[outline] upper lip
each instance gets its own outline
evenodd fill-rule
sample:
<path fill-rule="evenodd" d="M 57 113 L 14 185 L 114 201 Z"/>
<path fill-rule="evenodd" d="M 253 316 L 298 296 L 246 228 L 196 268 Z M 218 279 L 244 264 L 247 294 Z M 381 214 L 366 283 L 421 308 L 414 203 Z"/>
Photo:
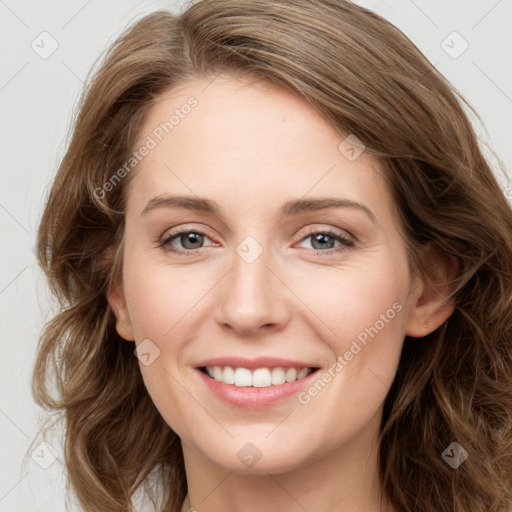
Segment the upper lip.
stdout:
<path fill-rule="evenodd" d="M 246 358 L 236 357 L 217 357 L 201 361 L 196 366 L 197 368 L 217 366 L 222 366 L 241 367 L 249 369 L 271 367 L 318 368 L 318 365 L 305 362 L 288 359 L 269 357 Z"/>

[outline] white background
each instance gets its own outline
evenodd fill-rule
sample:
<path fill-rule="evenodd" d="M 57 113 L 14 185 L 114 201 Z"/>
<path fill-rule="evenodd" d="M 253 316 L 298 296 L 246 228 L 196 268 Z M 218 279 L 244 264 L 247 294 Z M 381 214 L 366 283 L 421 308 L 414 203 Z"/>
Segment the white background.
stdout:
<path fill-rule="evenodd" d="M 75 105 L 87 74 L 95 60 L 126 26 L 142 15 L 160 8 L 178 10 L 183 2 L 119 0 L 70 0 L 66 1 L 0 0 L 0 39 L 2 47 L 2 64 L 0 69 L 1 147 L 0 227 L 1 231 L 0 306 L 2 335 L 0 365 L 0 512 L 46 511 L 56 512 L 65 511 L 63 456 L 57 440 L 52 444 L 59 458 L 45 470 L 29 458 L 24 468 L 21 462 L 38 429 L 38 421 L 43 414 L 32 401 L 30 383 L 38 333 L 49 314 L 50 301 L 33 252 L 36 229 L 45 196 L 60 159 L 63 155 Z M 512 0 L 368 0 L 356 2 L 377 12 L 399 27 L 474 106 L 484 121 L 486 131 L 475 125 L 483 144 L 489 145 L 502 160 L 508 170 L 512 169 Z M 470 46 L 456 60 L 446 53 L 441 43 L 455 30 Z M 56 51 L 45 60 L 31 48 L 31 43 L 42 45 L 40 33 L 47 31 L 58 44 Z M 461 49 L 462 39 L 452 36 L 446 42 L 457 52 Z M 45 49 L 50 48 L 51 39 L 45 39 Z M 49 460 L 50 454 L 44 451 L 43 459 Z M 506 192 L 512 198 L 511 187 Z"/>

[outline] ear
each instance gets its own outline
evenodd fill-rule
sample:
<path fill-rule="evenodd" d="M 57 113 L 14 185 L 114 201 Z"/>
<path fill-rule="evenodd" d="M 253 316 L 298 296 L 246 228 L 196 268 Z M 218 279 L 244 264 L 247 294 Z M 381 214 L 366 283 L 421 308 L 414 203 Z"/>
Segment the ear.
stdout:
<path fill-rule="evenodd" d="M 453 287 L 452 281 L 456 276 L 458 265 L 456 260 L 445 255 L 429 244 L 423 254 L 423 261 L 427 261 L 425 275 L 417 277 L 417 283 L 410 307 L 405 334 L 412 337 L 422 337 L 434 331 L 448 319 L 455 309 L 455 302 L 453 298 L 448 299 Z"/>
<path fill-rule="evenodd" d="M 120 336 L 127 341 L 134 341 L 134 336 L 131 321 L 128 310 L 124 293 L 122 277 L 112 285 L 106 294 L 109 305 L 116 319 L 116 329 L 119 335 Z M 110 249 L 105 252 L 104 258 L 108 260 L 112 258 L 113 251 Z"/>

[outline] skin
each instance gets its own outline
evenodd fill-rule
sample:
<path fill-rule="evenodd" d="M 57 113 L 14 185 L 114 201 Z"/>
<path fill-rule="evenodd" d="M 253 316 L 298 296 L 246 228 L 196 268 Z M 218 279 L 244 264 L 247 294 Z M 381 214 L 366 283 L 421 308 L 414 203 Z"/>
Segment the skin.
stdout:
<path fill-rule="evenodd" d="M 141 142 L 192 95 L 199 103 L 139 164 L 128 189 L 122 278 L 107 296 L 116 316 L 119 335 L 138 345 L 148 337 L 161 353 L 150 365 L 139 364 L 146 387 L 160 414 L 182 440 L 189 494 L 183 505 L 201 512 L 232 511 L 394 511 L 385 499 L 380 507 L 377 462 L 377 439 L 385 397 L 395 375 L 405 334 L 419 338 L 438 328 L 453 312 L 453 304 L 443 302 L 448 291 L 442 284 L 410 275 L 404 242 L 391 209 L 391 199 L 375 160 L 365 152 L 352 162 L 337 148 L 343 138 L 302 99 L 264 82 L 224 76 L 190 81 L 162 95 L 145 120 L 140 136 Z M 403 307 L 325 387 L 305 405 L 295 395 L 269 408 L 241 409 L 221 401 L 208 390 L 194 368 L 199 361 L 216 356 L 273 356 L 311 362 L 326 372 L 364 329 L 372 326 L 396 303 Z M 286 200 L 319 197 L 345 198 L 363 204 L 372 211 L 375 221 L 361 209 L 345 206 L 281 217 L 278 210 Z M 217 202 L 222 216 L 162 206 L 141 215 L 150 200 L 165 193 L 204 197 Z M 158 243 L 170 236 L 171 228 L 206 233 L 199 253 L 189 256 L 165 251 Z M 354 242 L 352 246 L 316 244 L 312 233 L 330 229 Z M 249 264 L 235 250 L 247 236 L 252 236 L 264 251 Z M 236 455 L 248 441 L 256 446 L 262 457 L 253 467 L 246 467 Z M 446 276 L 450 268 L 430 249 L 427 255 L 437 276 Z M 178 237 L 168 244 L 185 251 L 194 246 Z"/>

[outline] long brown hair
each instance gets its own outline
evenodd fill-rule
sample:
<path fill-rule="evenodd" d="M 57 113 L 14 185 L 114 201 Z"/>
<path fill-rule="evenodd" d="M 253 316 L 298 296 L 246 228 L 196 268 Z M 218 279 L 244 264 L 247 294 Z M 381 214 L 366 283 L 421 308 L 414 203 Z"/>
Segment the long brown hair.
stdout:
<path fill-rule="evenodd" d="M 65 461 L 71 487 L 85 511 L 132 511 L 132 496 L 141 487 L 163 511 L 179 512 L 187 489 L 180 441 L 157 411 L 145 388 L 132 345 L 119 338 L 105 294 L 120 272 L 126 187 L 133 173 L 128 173 L 105 193 L 97 193 L 132 156 L 143 119 L 160 95 L 192 77 L 213 77 L 219 73 L 245 74 L 268 80 L 301 96 L 341 134 L 354 134 L 379 161 L 392 193 L 398 223 L 406 240 L 411 270 L 424 274 L 425 266 L 419 249 L 428 242 L 459 263 L 453 285 L 454 313 L 441 327 L 421 340 L 406 337 L 398 372 L 384 404 L 379 457 L 383 489 L 399 512 L 505 512 L 512 502 L 512 211 L 482 151 L 463 106 L 464 98 L 445 80 L 406 36 L 380 16 L 344 0 L 202 0 L 177 16 L 165 11 L 154 12 L 130 26 L 111 47 L 83 93 L 69 146 L 51 188 L 38 233 L 38 258 L 61 308 L 42 331 L 33 376 L 33 395 L 38 404 L 61 414 L 65 425 Z M 454 441 L 469 454 L 457 469 L 446 463 L 441 454 Z M 101 259 L 109 248 L 113 258 Z"/>

